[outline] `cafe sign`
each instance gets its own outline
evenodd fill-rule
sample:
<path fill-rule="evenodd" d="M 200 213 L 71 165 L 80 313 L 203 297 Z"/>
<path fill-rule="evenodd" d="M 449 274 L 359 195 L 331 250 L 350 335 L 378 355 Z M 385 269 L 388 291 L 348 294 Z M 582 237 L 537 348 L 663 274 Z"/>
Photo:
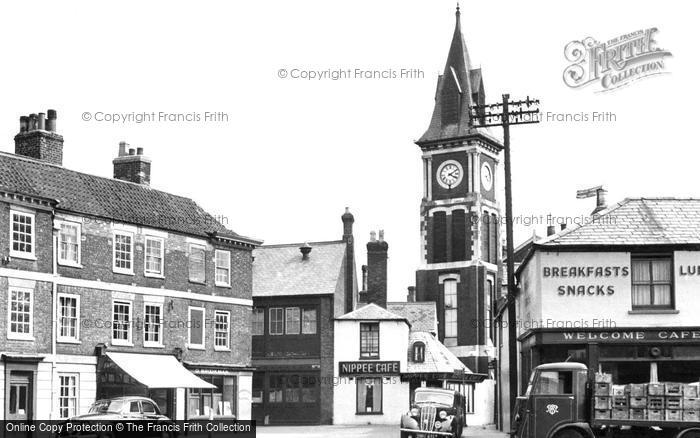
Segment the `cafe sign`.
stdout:
<path fill-rule="evenodd" d="M 355 361 L 353 362 L 339 362 L 339 376 L 350 375 L 381 375 L 400 374 L 400 361 Z"/>
<path fill-rule="evenodd" d="M 693 328 L 691 329 L 670 329 L 648 330 L 612 330 L 590 331 L 574 331 L 542 332 L 540 342 L 546 344 L 560 344 L 583 343 L 620 343 L 618 344 L 645 342 L 699 343 L 700 343 L 700 328 Z"/>

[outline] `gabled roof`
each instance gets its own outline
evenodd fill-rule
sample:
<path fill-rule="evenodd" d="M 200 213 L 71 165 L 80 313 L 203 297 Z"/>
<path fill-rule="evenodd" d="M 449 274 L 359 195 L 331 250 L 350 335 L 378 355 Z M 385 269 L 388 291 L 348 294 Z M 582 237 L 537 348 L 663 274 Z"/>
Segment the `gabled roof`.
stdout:
<path fill-rule="evenodd" d="M 409 321 L 412 331 L 420 331 L 432 333 L 437 333 L 437 317 L 436 306 L 434 302 L 389 302 L 387 305 L 387 310 L 392 313 L 405 317 Z"/>
<path fill-rule="evenodd" d="M 409 336 L 408 362 L 407 373 L 431 373 L 452 374 L 460 370 L 465 373 L 472 373 L 446 346 L 437 340 L 435 336 L 427 332 L 412 331 Z M 412 359 L 412 349 L 415 342 L 423 342 L 425 345 L 425 353 L 424 362 L 414 362 Z"/>
<path fill-rule="evenodd" d="M 402 316 L 389 311 L 373 303 L 370 303 L 351 312 L 336 318 L 338 320 L 372 321 L 405 321 L 410 326 L 408 319 Z"/>
<path fill-rule="evenodd" d="M 418 141 L 419 144 L 436 140 L 462 137 L 474 132 L 470 117 L 470 108 L 473 103 L 472 100 L 473 92 L 482 89 L 481 72 L 472 70 L 468 50 L 461 29 L 460 11 L 458 6 L 456 13 L 456 24 L 443 75 L 439 75 L 435 99 L 435 106 L 429 127 Z M 473 88 L 472 79 L 478 81 L 477 88 Z"/>
<path fill-rule="evenodd" d="M 544 248 L 563 246 L 609 245 L 671 245 L 700 244 L 700 199 L 658 198 L 627 198 L 621 202 L 599 212 L 582 225 L 571 227 L 536 242 L 536 246 Z"/>
<path fill-rule="evenodd" d="M 175 195 L 146 186 L 115 179 L 101 177 L 75 171 L 56 165 L 22 156 L 0 152 L 0 190 L 13 194 L 55 200 L 56 210 L 177 232 L 189 235 L 205 237 L 215 234 L 222 237 L 250 244 L 260 244 L 260 241 L 241 236 L 226 228 L 191 199 Z"/>
<path fill-rule="evenodd" d="M 253 265 L 253 297 L 289 296 L 296 295 L 314 295 L 333 294 L 343 289 L 346 265 L 346 243 L 342 241 L 309 242 L 312 249 L 307 258 L 303 260 L 300 248 L 304 243 L 260 246 L 253 251 L 254 260 Z"/>

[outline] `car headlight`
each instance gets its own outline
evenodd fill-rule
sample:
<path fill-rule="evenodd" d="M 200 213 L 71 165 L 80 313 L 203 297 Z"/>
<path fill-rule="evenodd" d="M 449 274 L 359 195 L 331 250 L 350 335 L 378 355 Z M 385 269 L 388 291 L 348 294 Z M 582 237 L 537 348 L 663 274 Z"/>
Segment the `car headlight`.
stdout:
<path fill-rule="evenodd" d="M 447 415 L 446 411 L 443 410 L 439 412 L 439 418 L 443 419 L 443 421 L 446 417 L 447 419 Z"/>
<path fill-rule="evenodd" d="M 420 416 L 419 415 L 419 410 L 416 408 L 412 408 L 410 412 L 410 415 L 414 417 Z"/>
<path fill-rule="evenodd" d="M 441 422 L 437 421 L 436 421 L 434 426 L 436 430 L 437 429 L 440 429 L 442 426 Z"/>

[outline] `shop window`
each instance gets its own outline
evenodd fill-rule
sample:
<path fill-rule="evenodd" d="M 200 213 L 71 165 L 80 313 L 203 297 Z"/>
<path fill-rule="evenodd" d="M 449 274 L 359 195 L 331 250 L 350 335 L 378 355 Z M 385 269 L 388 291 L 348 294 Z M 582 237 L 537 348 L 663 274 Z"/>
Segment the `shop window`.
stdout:
<path fill-rule="evenodd" d="M 59 416 L 63 419 L 72 417 L 77 414 L 78 396 L 77 384 L 78 380 L 77 375 L 71 374 L 59 374 L 59 395 L 58 399 L 59 407 Z"/>
<path fill-rule="evenodd" d="M 444 335 L 445 341 L 445 345 L 450 346 L 457 345 L 458 327 L 457 313 L 458 309 L 457 302 L 457 281 L 453 279 L 444 280 L 443 286 L 444 292 L 444 309 L 445 331 Z"/>
<path fill-rule="evenodd" d="M 205 309 L 200 307 L 189 307 L 189 340 L 188 347 L 191 349 L 204 349 L 205 343 Z"/>
<path fill-rule="evenodd" d="M 285 403 L 299 403 L 301 399 L 300 377 L 297 375 L 292 375 L 287 378 L 287 384 L 284 391 L 284 399 Z"/>
<path fill-rule="evenodd" d="M 277 375 L 270 376 L 268 396 L 268 403 L 283 403 L 283 390 L 285 386 L 286 378 L 285 376 Z"/>
<path fill-rule="evenodd" d="M 270 308 L 269 315 L 269 331 L 270 335 L 280 335 L 284 334 L 284 308 Z"/>
<path fill-rule="evenodd" d="M 366 359 L 379 358 L 379 323 L 360 323 L 360 355 L 362 359 Z"/>
<path fill-rule="evenodd" d="M 316 309 L 304 309 L 302 315 L 303 315 L 302 330 L 303 334 L 317 334 L 317 314 Z"/>
<path fill-rule="evenodd" d="M 300 308 L 296 307 L 292 308 L 285 308 L 286 322 L 286 334 L 300 334 Z"/>
<path fill-rule="evenodd" d="M 413 362 L 421 363 L 425 361 L 425 344 L 422 342 L 415 342 L 413 345 Z"/>
<path fill-rule="evenodd" d="M 569 371 L 564 372 L 556 371 L 543 371 L 539 373 L 534 390 L 534 394 L 547 395 L 573 394 L 573 373 Z"/>
<path fill-rule="evenodd" d="M 11 220 L 11 240 L 10 255 L 22 258 L 34 258 L 35 253 L 34 250 L 35 235 L 34 228 L 35 218 L 34 214 L 14 210 L 10 210 Z"/>
<path fill-rule="evenodd" d="M 252 325 L 252 335 L 256 336 L 260 336 L 264 335 L 264 323 L 265 309 L 259 308 L 253 308 Z"/>
<path fill-rule="evenodd" d="M 383 386 L 381 378 L 357 378 L 356 386 L 357 388 L 357 401 L 357 414 L 382 414 L 382 388 Z"/>
<path fill-rule="evenodd" d="M 670 257 L 635 258 L 632 259 L 632 309 L 673 308 L 672 265 Z"/>
<path fill-rule="evenodd" d="M 79 318 L 79 308 L 80 296 L 78 295 L 59 294 L 58 297 L 59 326 L 58 339 L 59 342 L 75 342 L 79 340 L 79 326 L 78 322 Z"/>
<path fill-rule="evenodd" d="M 302 376 L 301 381 L 302 389 L 302 403 L 316 403 L 318 399 L 317 382 L 316 377 L 312 376 Z"/>
<path fill-rule="evenodd" d="M 67 222 L 59 222 L 59 249 L 58 260 L 60 264 L 76 266 L 80 265 L 81 226 L 79 223 Z"/>
<path fill-rule="evenodd" d="M 212 415 L 215 417 L 220 416 L 231 416 L 236 415 L 237 409 L 235 396 L 238 392 L 236 387 L 237 383 L 235 376 L 219 376 L 197 375 L 203 380 L 215 386 L 209 389 L 192 389 L 189 391 L 188 406 L 188 418 L 200 416 L 208 417 Z"/>
<path fill-rule="evenodd" d="M 205 246 L 194 244 L 190 244 L 189 249 L 189 258 L 188 262 L 189 272 L 189 280 L 193 282 L 202 283 L 206 283 L 205 266 Z"/>

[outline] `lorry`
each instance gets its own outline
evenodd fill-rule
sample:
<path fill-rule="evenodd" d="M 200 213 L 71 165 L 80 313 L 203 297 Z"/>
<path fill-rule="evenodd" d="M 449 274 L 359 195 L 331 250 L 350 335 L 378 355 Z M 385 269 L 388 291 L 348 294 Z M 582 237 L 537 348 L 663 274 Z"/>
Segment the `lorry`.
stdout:
<path fill-rule="evenodd" d="M 565 362 L 540 365 L 533 370 L 525 395 L 517 398 L 511 436 L 518 438 L 615 438 L 619 437 L 640 438 L 700 438 L 700 422 L 697 417 L 698 387 L 688 384 L 674 384 L 654 383 L 631 385 L 612 385 L 611 381 L 598 381 L 597 376 L 591 377 L 587 366 L 580 363 Z M 643 390 L 655 395 L 635 396 L 629 393 L 631 387 L 635 391 Z M 658 409 L 648 409 L 660 406 L 640 407 L 646 403 L 672 403 Z M 636 401 L 641 403 L 635 412 L 629 405 Z M 656 395 L 668 390 L 673 391 L 673 395 Z M 692 409 L 684 410 L 683 402 Z"/>

